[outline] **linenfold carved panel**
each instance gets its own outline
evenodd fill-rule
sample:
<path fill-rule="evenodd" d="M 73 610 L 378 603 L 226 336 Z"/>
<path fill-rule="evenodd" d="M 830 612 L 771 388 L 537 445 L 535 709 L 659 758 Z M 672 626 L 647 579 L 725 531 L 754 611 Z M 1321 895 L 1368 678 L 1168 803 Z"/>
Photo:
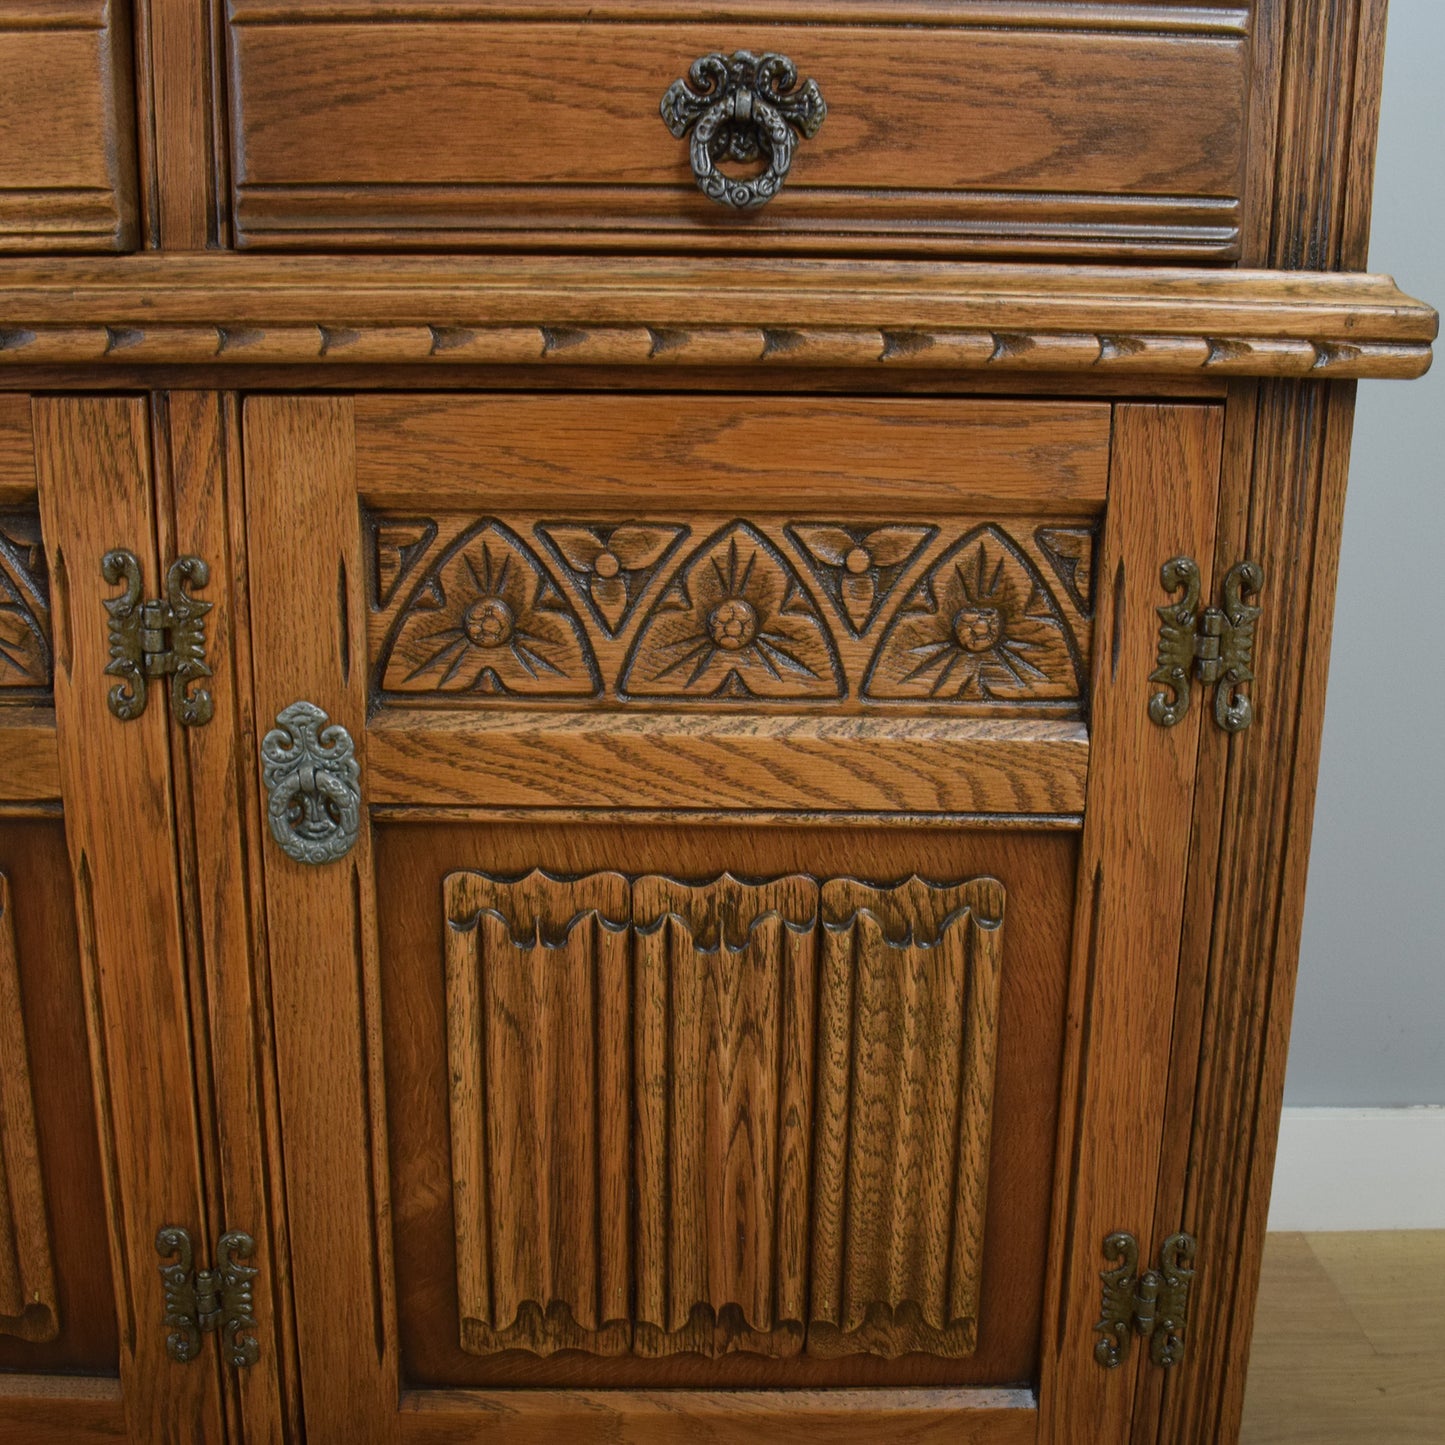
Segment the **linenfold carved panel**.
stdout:
<path fill-rule="evenodd" d="M 59 1326 L 47 1212 L 40 1168 L 23 1017 L 9 882 L 0 872 L 0 1332 L 30 1340 L 54 1339 Z"/>
<path fill-rule="evenodd" d="M 38 515 L 33 512 L 0 513 L 0 701 L 30 701 L 47 697 L 54 681 L 48 580 Z"/>
<path fill-rule="evenodd" d="M 778 707 L 841 712 L 945 706 L 959 712 L 1084 714 L 1092 643 L 1094 520 L 956 518 L 936 523 L 717 517 L 572 522 L 524 517 L 449 516 L 367 516 L 373 697 L 380 705 L 538 705 Z"/>
<path fill-rule="evenodd" d="M 995 1064 L 1004 888 L 988 877 L 942 886 L 913 877 L 891 886 L 799 875 L 749 882 L 726 875 L 701 883 L 603 873 L 565 880 L 537 871 L 515 880 L 462 871 L 446 877 L 448 1054 L 461 1346 L 474 1354 L 509 1349 L 659 1356 L 680 1353 L 969 1355 L 975 1344 Z"/>

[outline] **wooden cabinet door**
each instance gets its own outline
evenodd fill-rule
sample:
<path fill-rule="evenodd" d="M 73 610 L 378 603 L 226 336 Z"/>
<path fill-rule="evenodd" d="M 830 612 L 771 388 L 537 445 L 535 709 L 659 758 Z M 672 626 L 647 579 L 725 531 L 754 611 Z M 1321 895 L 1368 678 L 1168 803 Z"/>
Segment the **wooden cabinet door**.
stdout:
<path fill-rule="evenodd" d="M 1199 723 L 1197 705 L 1170 729 L 1149 720 L 1163 560 L 1188 554 L 1210 569 L 1220 444 L 1218 407 L 1090 402 L 558 395 L 248 398 L 244 411 L 249 579 L 261 781 L 269 796 L 264 874 L 298 1347 L 307 1429 L 316 1440 L 1127 1440 L 1141 1350 L 1110 1371 L 1095 1361 L 1104 1237 L 1127 1229 L 1150 1249 Z"/>
<path fill-rule="evenodd" d="M 188 1229 L 206 1266 L 215 1237 L 202 1186 L 199 1104 L 191 1047 L 192 995 L 178 902 L 169 716 L 162 682 L 142 715 L 124 723 L 111 712 L 107 600 L 118 593 L 102 576 L 101 559 L 112 547 L 131 548 L 152 597 L 159 586 L 149 409 L 144 398 L 0 398 L 0 1437 L 30 1441 L 207 1441 L 223 1439 L 219 1359 L 215 1346 L 187 1365 L 172 1359 L 167 1343 L 181 1325 L 167 1314 L 156 1235 L 164 1225 Z"/>

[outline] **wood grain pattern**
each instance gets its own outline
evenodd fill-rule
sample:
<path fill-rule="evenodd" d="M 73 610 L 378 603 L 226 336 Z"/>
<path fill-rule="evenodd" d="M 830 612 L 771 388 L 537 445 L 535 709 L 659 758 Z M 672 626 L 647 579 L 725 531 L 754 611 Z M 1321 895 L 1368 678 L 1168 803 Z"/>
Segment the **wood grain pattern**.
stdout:
<path fill-rule="evenodd" d="M 1195 1080 L 1195 1096 L 1180 1112 L 1161 1201 L 1231 1267 L 1199 1274 L 1192 1326 L 1197 1344 L 1191 1369 L 1140 1414 L 1160 1422 L 1142 1441 L 1179 1442 L 1238 1433 L 1270 1190 L 1298 959 L 1354 401 L 1353 387 L 1243 387 L 1231 401 L 1244 434 L 1222 479 L 1218 561 L 1248 553 L 1277 578 L 1276 627 L 1261 635 L 1255 721 L 1248 745 L 1206 735 L 1201 751 L 1201 821 L 1188 923 L 1191 986 L 1176 1023 L 1176 1066 Z M 1267 262 L 1283 266 L 1355 267 L 1367 254 L 1385 7 L 1379 0 L 1332 0 L 1284 6 L 1283 84 Z"/>
<path fill-rule="evenodd" d="M 1091 742 L 1082 723 L 1050 720 L 897 719 L 546 713 L 408 711 L 382 711 L 369 728 L 364 788 L 370 804 L 532 807 L 701 807 L 986 814 L 1075 814 L 1082 811 Z"/>
<path fill-rule="evenodd" d="M 449 1080 L 459 1305 L 464 1349 L 718 1355 L 739 1350 L 767 1355 L 968 1354 L 974 1349 L 997 1028 L 1003 889 L 991 879 L 944 887 L 914 877 L 891 887 L 794 875 L 752 885 L 724 875 L 704 885 L 599 872 L 568 880 L 537 871 L 514 880 L 463 871 L 445 879 Z"/>
<path fill-rule="evenodd" d="M 838 368 L 1170 376 L 1416 376 L 1428 368 L 1437 315 L 1383 277 L 1247 271 L 948 265 L 939 263 L 656 259 L 641 276 L 634 263 L 607 258 L 288 258 L 174 255 L 113 260 L 0 262 L 0 286 L 7 298 L 0 330 L 0 368 L 107 364 L 276 365 L 375 363 L 753 367 Z"/>
<path fill-rule="evenodd" d="M 9 879 L 0 871 L 0 1332 L 26 1339 L 51 1339 L 59 1330 L 52 1250 L 39 1158 L 28 1046 L 25 1035 L 15 934 L 10 915 L 14 905 Z"/>
<path fill-rule="evenodd" d="M 703 516 L 807 507 L 816 517 L 838 508 L 850 519 L 888 514 L 917 520 L 976 507 L 1088 514 L 1102 504 L 1107 486 L 1110 412 L 1102 403 L 984 402 L 886 398 L 738 398 L 729 396 L 365 396 L 357 398 L 357 486 L 368 505 L 383 509 L 474 507 L 479 479 L 485 479 L 488 505 L 556 519 L 617 517 L 617 508 L 697 511 Z"/>
<path fill-rule="evenodd" d="M 806 1227 L 809 1195 L 807 1122 L 812 1112 L 813 1019 L 817 986 L 817 884 L 799 875 L 751 885 L 727 876 L 696 886 L 650 875 L 634 882 L 637 1257 L 635 1349 L 644 1356 L 694 1351 L 708 1356 L 739 1350 L 787 1356 L 802 1349 L 806 1308 Z"/>
<path fill-rule="evenodd" d="M 1160 560 L 1180 555 L 1212 558 L 1223 418 L 1220 408 L 1125 406 L 1116 411 L 1115 453 L 1100 569 L 1105 597 L 1096 645 L 1089 784 L 1074 933 L 1075 970 L 1070 1003 L 1071 1057 L 1065 1080 L 1057 1170 L 1061 1193 L 1054 1224 L 1040 1397 L 1042 1441 L 1126 1440 L 1134 1405 L 1134 1378 L 1142 1351 L 1117 1372 L 1100 1369 L 1093 1355 L 1103 1239 L 1116 1230 L 1150 1236 L 1164 1124 L 1165 1090 L 1178 968 L 1200 714 L 1195 706 L 1174 729 L 1160 729 L 1149 719 L 1147 701 L 1157 633 L 1136 624 L 1158 601 Z"/>
<path fill-rule="evenodd" d="M 49 709 L 8 707 L 0 721 L 0 801 L 18 803 L 58 800 L 61 794 L 59 752 L 55 729 L 55 716 Z"/>
<path fill-rule="evenodd" d="M 444 24 L 394 11 L 385 27 L 321 13 L 275 15 L 233 28 L 232 155 L 238 242 L 244 246 L 467 245 L 545 241 L 576 246 L 826 248 L 859 243 L 911 250 L 1236 258 L 1250 50 L 1242 37 L 1039 30 L 935 26 L 922 46 L 912 30 L 887 23 L 860 30 L 815 13 L 801 26 L 785 11 L 734 26 L 726 46 L 787 53 L 820 84 L 829 106 L 828 123 L 798 151 L 789 183 L 762 213 L 740 217 L 709 202 L 694 187 L 685 147 L 663 131 L 656 109 L 667 84 L 720 42 L 715 27 L 614 19 L 602 37 L 593 23 L 568 23 L 539 8 L 540 24 L 451 10 Z M 447 125 L 453 144 L 432 144 L 438 123 Z"/>
<path fill-rule="evenodd" d="M 1001 977 L 1004 891 L 992 878 L 944 888 L 914 877 L 889 889 L 832 879 L 821 890 L 822 944 L 812 1269 L 807 1348 L 816 1354 L 873 1353 L 891 1356 L 917 1351 L 956 1357 L 976 1347 Z"/>
<path fill-rule="evenodd" d="M 390 1285 L 383 1127 L 372 1078 L 379 1065 L 371 916 L 374 883 L 370 863 L 370 827 L 364 815 L 357 844 L 341 865 L 310 867 L 290 860 L 269 841 L 262 855 L 292 1267 L 298 1360 L 304 1386 L 305 1430 L 319 1439 L 386 1440 L 393 1429 L 397 1391 L 395 1359 L 386 1334 Z M 364 777 L 367 771 L 361 605 L 362 570 L 353 496 L 352 419 L 348 400 L 250 397 L 242 407 L 255 715 L 261 728 L 299 698 L 321 707 L 354 738 Z M 317 620 L 298 629 L 298 608 Z"/>
<path fill-rule="evenodd" d="M 486 1394 L 458 1391 L 413 1391 L 402 1396 L 401 1437 L 409 1445 L 458 1445 L 478 1439 L 505 1439 L 509 1445 L 544 1445 L 559 1438 L 615 1442 L 619 1445 L 671 1445 L 682 1437 L 715 1445 L 750 1445 L 761 1438 L 783 1445 L 870 1445 L 882 1439 L 902 1445 L 1028 1445 L 1036 1439 L 1038 1418 L 1033 1395 L 1026 1389 L 845 1389 L 766 1391 L 511 1391 Z"/>
<path fill-rule="evenodd" d="M 45 810 L 8 807 L 0 823 L 0 872 L 8 882 L 9 902 L 0 930 L 7 931 L 14 973 L 0 1028 L 8 1041 L 0 1053 L 0 1070 L 13 1080 L 16 1065 L 24 1068 L 22 1111 L 27 1097 L 33 1122 L 40 1214 L 38 1236 L 46 1242 L 52 1283 L 48 1307 L 21 1318 L 18 1334 L 0 1327 L 0 1438 L 6 1438 L 5 1386 L 12 1385 L 26 1395 L 78 1401 L 109 1391 L 119 1417 L 118 1324 L 108 1239 L 110 1220 L 94 1101 L 97 1088 L 87 1036 L 87 1006 L 63 816 L 56 804 Z M 17 1422 L 15 1439 L 28 1438 Z"/>
<path fill-rule="evenodd" d="M 543 1355 L 564 1349 L 610 1356 L 631 1346 L 630 1133 L 631 1085 L 628 1047 L 630 889 L 626 878 L 604 873 L 567 881 L 536 872 L 513 882 L 475 873 L 452 873 L 444 884 L 452 1157 L 462 1346 L 476 1354 L 519 1347 Z"/>
<path fill-rule="evenodd" d="M 0 5 L 0 252 L 127 250 L 136 245 L 136 177 L 131 75 L 129 7 L 116 0 L 66 0 L 62 5 L 39 7 L 31 0 L 5 0 Z"/>
<path fill-rule="evenodd" d="M 699 513 L 689 509 L 664 520 L 622 514 L 587 522 L 547 521 L 547 513 L 478 518 L 474 515 L 367 513 L 365 521 L 371 604 L 368 621 L 373 706 L 481 707 L 766 708 L 847 713 L 932 709 L 977 716 L 1084 716 L 1092 630 L 1092 574 L 1097 525 L 1093 519 L 935 517 L 932 525 Z M 491 475 L 479 457 L 466 480 L 491 490 Z M 564 468 L 547 466 L 547 491 Z M 1049 469 L 1043 465 L 1034 485 L 1046 489 Z M 519 461 L 506 474 L 520 484 Z M 742 484 L 770 491 L 749 475 Z"/>
<path fill-rule="evenodd" d="M 234 397 L 203 393 L 173 393 L 159 408 L 165 446 L 158 470 L 162 544 L 167 555 L 198 555 L 210 561 L 212 610 L 207 618 L 207 662 L 213 671 L 214 716 L 203 728 L 175 727 L 172 735 L 186 910 L 197 977 L 193 986 L 194 1039 L 210 1070 L 218 1208 L 226 1221 L 241 1221 L 259 1245 L 251 1261 L 261 1271 L 252 1287 L 259 1358 L 244 1370 L 228 1371 L 234 1430 L 249 1440 L 281 1440 L 283 1411 L 296 1412 L 296 1400 L 285 1399 L 295 1368 L 289 1292 L 288 1246 L 281 1195 L 279 1141 L 273 1136 L 277 1107 L 270 1020 L 261 853 L 263 832 L 252 756 L 256 727 L 251 695 L 251 666 L 238 403 Z"/>
<path fill-rule="evenodd" d="M 99 559 L 120 541 L 133 548 L 153 589 L 159 580 L 147 411 L 144 401 L 127 398 L 38 398 L 34 404 L 41 514 L 50 573 L 69 575 L 66 644 L 57 655 L 55 698 L 67 837 L 73 870 L 94 1058 L 98 1059 L 97 1106 L 109 1175 L 107 1186 L 120 1334 L 120 1375 L 128 1429 L 136 1437 L 171 1443 L 218 1437 L 223 1424 L 215 1367 L 175 1370 L 166 1352 L 163 1294 L 154 1283 L 156 1231 L 164 1223 L 180 1224 L 202 1240 L 214 1233 L 201 1186 L 200 1138 L 178 881 L 167 710 L 153 703 L 141 716 L 123 725 L 108 711 L 103 667 L 108 651 L 105 598 L 113 593 L 101 576 Z"/>
<path fill-rule="evenodd" d="M 0 395 L 0 509 L 23 509 L 34 505 L 36 490 L 30 400 L 24 395 Z"/>
<path fill-rule="evenodd" d="M 404 823 L 374 813 L 382 994 L 399 1337 L 403 1375 L 413 1388 L 473 1387 L 509 1392 L 565 1389 L 617 1391 L 971 1385 L 1032 1377 L 1036 1367 L 1052 1176 L 1037 1166 L 1041 1142 L 1054 1136 L 1077 835 L 952 826 L 880 826 L 865 820 L 793 815 L 694 822 L 684 813 L 623 820 L 610 813 L 557 818 L 532 814 L 466 819 L 451 811 Z M 576 878 L 625 866 L 629 875 L 712 880 L 744 858 L 754 880 L 793 877 L 957 880 L 993 874 L 1008 891 L 1008 957 L 1000 979 L 999 1026 L 977 1350 L 969 1356 L 795 1353 L 784 1357 L 751 1353 L 598 1356 L 569 1350 L 542 1356 L 516 1349 L 482 1356 L 461 1349 L 445 972 L 448 926 L 440 903 L 448 874 L 473 871 L 497 879 L 526 879 L 538 868 L 554 877 Z M 571 1427 L 585 1429 L 587 1406 L 578 1404 Z"/>

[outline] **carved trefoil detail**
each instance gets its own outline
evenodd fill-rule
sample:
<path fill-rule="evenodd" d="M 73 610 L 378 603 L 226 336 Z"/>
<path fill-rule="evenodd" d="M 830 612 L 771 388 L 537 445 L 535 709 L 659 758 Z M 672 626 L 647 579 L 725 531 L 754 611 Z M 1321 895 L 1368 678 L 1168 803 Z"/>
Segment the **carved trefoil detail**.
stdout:
<path fill-rule="evenodd" d="M 38 515 L 32 512 L 0 513 L 0 702 L 41 700 L 49 695 L 54 680 L 49 588 Z"/>
<path fill-rule="evenodd" d="M 461 1345 L 470 1352 L 580 1350 L 597 1355 L 929 1353 L 962 1357 L 975 1349 L 997 1033 L 1004 888 L 992 878 L 940 886 L 914 877 L 890 886 L 798 875 L 748 882 L 726 874 L 703 883 L 605 872 L 563 879 L 539 871 L 514 879 L 458 871 L 444 881 L 449 1077 Z"/>

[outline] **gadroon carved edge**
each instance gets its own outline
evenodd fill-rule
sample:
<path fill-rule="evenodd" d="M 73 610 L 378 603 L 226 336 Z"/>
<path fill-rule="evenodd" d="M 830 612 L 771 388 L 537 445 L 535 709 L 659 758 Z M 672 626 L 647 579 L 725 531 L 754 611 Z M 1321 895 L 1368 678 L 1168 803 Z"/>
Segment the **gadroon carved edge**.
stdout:
<path fill-rule="evenodd" d="M 1359 342 L 1323 335 L 1315 339 L 1062 330 L 951 330 L 910 328 L 627 325 L 459 325 L 444 323 L 313 322 L 272 326 L 117 322 L 74 325 L 0 324 L 0 367 L 117 365 L 518 365 L 539 364 L 671 367 L 883 367 L 904 371 L 1079 372 L 1108 375 L 1309 377 L 1332 380 L 1416 378 L 1428 370 L 1433 352 L 1428 341 Z"/>

